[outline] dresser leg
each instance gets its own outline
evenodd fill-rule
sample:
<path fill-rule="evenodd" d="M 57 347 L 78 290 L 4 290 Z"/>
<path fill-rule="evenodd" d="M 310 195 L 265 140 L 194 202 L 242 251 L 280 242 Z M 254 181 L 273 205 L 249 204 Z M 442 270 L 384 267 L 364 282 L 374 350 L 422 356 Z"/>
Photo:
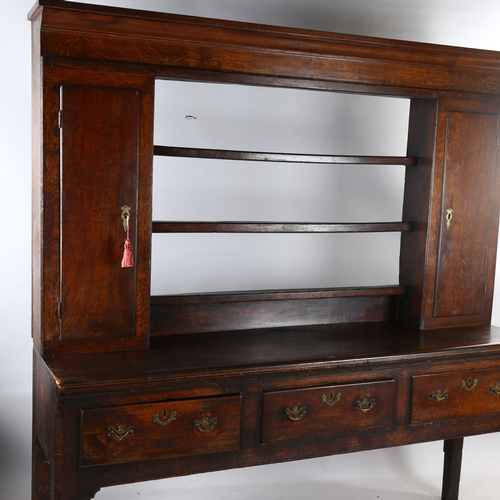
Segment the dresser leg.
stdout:
<path fill-rule="evenodd" d="M 33 439 L 32 462 L 32 500 L 50 500 L 51 496 L 50 485 L 51 487 L 51 471 L 50 464 L 45 455 L 41 446 L 38 441 L 37 437 L 34 434 Z"/>
<path fill-rule="evenodd" d="M 462 453 L 464 438 L 457 438 L 444 441 L 444 466 L 443 477 L 442 500 L 458 500 L 460 476 L 461 471 Z"/>

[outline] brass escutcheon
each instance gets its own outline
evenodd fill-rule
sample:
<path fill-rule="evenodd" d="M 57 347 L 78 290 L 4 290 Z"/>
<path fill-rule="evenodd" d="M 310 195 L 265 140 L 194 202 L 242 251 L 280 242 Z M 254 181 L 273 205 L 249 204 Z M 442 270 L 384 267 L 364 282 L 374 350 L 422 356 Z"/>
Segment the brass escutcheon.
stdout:
<path fill-rule="evenodd" d="M 468 391 L 472 391 L 478 384 L 478 379 L 474 379 L 473 381 L 472 377 L 470 377 L 466 380 L 468 381 L 462 380 L 461 387 L 462 388 L 467 390 Z"/>
<path fill-rule="evenodd" d="M 285 416 L 291 420 L 294 421 L 298 421 L 302 419 L 305 415 L 307 410 L 306 411 L 306 407 L 299 408 L 296 404 L 291 410 L 288 408 L 285 409 Z"/>
<path fill-rule="evenodd" d="M 500 396 L 500 383 L 496 383 L 495 387 L 494 385 L 490 386 L 490 391 L 496 396 Z"/>
<path fill-rule="evenodd" d="M 212 431 L 216 426 L 218 422 L 216 417 L 215 418 L 211 420 L 207 417 L 204 417 L 201 422 L 199 420 L 195 420 L 194 423 L 194 428 L 203 433 L 208 433 Z"/>
<path fill-rule="evenodd" d="M 172 411 L 170 414 L 170 418 L 169 416 L 169 412 L 166 408 L 162 410 L 161 414 L 156 414 L 158 413 L 153 414 L 153 422 L 158 424 L 162 426 L 166 426 L 170 424 L 171 422 L 176 420 L 177 415 L 177 411 Z"/>
<path fill-rule="evenodd" d="M 124 232 L 127 232 L 130 217 L 131 217 L 130 213 L 131 207 L 127 205 L 125 205 L 121 207 L 122 212 L 121 214 L 121 218 L 123 221 Z"/>
<path fill-rule="evenodd" d="M 449 208 L 448 208 L 446 212 L 446 218 L 445 216 L 447 223 L 447 229 L 450 229 L 451 223 L 453 216 L 453 209 Z"/>
<path fill-rule="evenodd" d="M 372 410 L 375 405 L 375 400 L 373 399 L 369 400 L 366 396 L 362 401 L 357 400 L 355 404 L 355 408 L 359 411 L 363 413 L 367 413 L 371 410 Z"/>
<path fill-rule="evenodd" d="M 330 407 L 332 407 L 341 401 L 341 393 L 338 393 L 336 396 L 332 390 L 328 396 L 323 394 L 320 401 Z"/>
<path fill-rule="evenodd" d="M 449 397 L 449 393 L 447 391 L 437 390 L 436 393 L 432 393 L 430 394 L 430 398 L 438 402 L 440 402 Z"/>
<path fill-rule="evenodd" d="M 119 442 L 121 442 L 130 436 L 132 436 L 134 431 L 134 427 L 132 426 L 131 426 L 126 429 L 124 424 L 120 424 L 119 426 L 118 424 L 118 429 L 115 429 L 111 427 L 108 429 L 108 433 L 107 437 L 111 437 L 115 439 Z"/>

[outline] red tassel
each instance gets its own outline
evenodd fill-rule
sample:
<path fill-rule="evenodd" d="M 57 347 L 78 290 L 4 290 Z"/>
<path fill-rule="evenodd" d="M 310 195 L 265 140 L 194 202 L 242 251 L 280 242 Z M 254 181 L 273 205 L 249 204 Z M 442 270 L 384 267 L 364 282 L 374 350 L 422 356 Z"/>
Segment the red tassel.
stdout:
<path fill-rule="evenodd" d="M 127 236 L 124 243 L 124 251 L 121 263 L 121 267 L 123 268 L 134 267 L 134 261 L 133 250 L 129 235 L 129 222 L 127 219 Z"/>

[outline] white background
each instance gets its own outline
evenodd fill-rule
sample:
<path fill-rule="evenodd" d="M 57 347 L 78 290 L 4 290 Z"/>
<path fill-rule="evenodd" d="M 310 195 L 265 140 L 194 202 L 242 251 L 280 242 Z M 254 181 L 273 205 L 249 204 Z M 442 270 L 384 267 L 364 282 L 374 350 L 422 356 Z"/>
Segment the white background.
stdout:
<path fill-rule="evenodd" d="M 0 117 L 0 327 L 0 500 L 28 500 L 30 493 L 31 384 L 30 295 L 30 223 L 31 214 L 30 137 L 31 78 L 30 27 L 25 17 L 32 5 L 30 0 L 3 1 L 0 16 L 1 92 Z M 125 500 L 133 498 L 220 499 L 230 498 L 249 499 L 301 499 L 305 497 L 317 499 L 419 499 L 439 497 L 442 455 L 440 442 L 421 445 L 203 475 L 122 487 L 105 489 L 95 497 L 104 500 Z M 492 0 L 259 0 L 117 0 L 115 4 L 171 12 L 265 23 L 489 49 L 500 50 L 500 2 Z M 498 499 L 496 476 L 500 436 L 494 435 L 466 439 L 461 500 Z M 498 297 L 495 302 L 493 324 L 500 324 Z M 194 106 L 184 113 L 196 115 L 201 109 Z M 334 154 L 340 151 L 320 151 Z"/>

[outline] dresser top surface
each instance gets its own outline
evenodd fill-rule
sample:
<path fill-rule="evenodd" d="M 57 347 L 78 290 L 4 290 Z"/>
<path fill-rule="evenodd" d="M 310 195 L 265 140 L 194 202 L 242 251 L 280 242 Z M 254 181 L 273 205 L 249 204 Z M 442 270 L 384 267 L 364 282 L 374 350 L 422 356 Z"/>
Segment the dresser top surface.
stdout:
<path fill-rule="evenodd" d="M 45 360 L 61 390 L 69 393 L 83 391 L 90 388 L 131 385 L 157 381 L 174 382 L 178 380 L 202 379 L 210 376 L 221 377 L 263 375 L 307 370 L 336 369 L 368 369 L 375 365 L 379 368 L 389 367 L 395 363 L 405 364 L 444 360 L 448 361 L 463 357 L 500 353 L 500 328 L 492 326 L 465 327 L 423 331 L 414 329 L 395 323 L 364 323 L 265 329 L 242 332 L 224 332 L 169 336 L 153 340 L 150 350 L 83 354 L 53 357 Z"/>

